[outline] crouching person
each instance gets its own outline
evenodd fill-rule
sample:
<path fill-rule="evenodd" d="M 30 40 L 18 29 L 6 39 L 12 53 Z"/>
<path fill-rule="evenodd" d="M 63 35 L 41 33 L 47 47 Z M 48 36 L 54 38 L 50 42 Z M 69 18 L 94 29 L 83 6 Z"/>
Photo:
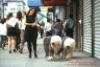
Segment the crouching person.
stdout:
<path fill-rule="evenodd" d="M 62 41 L 61 37 L 57 35 L 53 35 L 51 38 L 50 43 L 50 49 L 49 47 L 50 50 L 48 60 L 57 59 L 59 59 L 60 58 L 59 51 L 61 49 L 62 45 Z"/>
<path fill-rule="evenodd" d="M 75 40 L 69 37 L 67 37 L 64 41 L 64 45 L 63 43 L 64 49 L 64 56 L 67 60 L 71 60 L 72 59 L 73 51 L 73 50 L 75 46 Z"/>

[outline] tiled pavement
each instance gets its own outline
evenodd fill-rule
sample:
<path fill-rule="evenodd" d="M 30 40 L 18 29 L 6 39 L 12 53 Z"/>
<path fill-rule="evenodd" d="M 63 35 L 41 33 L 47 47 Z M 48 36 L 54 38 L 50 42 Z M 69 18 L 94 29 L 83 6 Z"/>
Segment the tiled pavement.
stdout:
<path fill-rule="evenodd" d="M 99 62 L 100 64 L 100 60 L 95 59 L 88 56 L 89 55 L 83 54 L 83 53 L 78 51 L 74 51 L 73 58 L 72 60 L 68 61 L 63 60 L 55 61 L 48 61 L 46 57 L 45 59 L 43 47 L 43 39 L 38 39 L 37 43 L 38 41 L 38 52 L 37 50 L 38 54 L 38 58 L 34 58 L 34 55 L 30 60 L 28 57 L 28 53 L 26 45 L 25 45 L 24 49 L 24 53 L 22 54 L 18 53 L 20 52 L 9 54 L 8 52 L 7 45 L 3 51 L 0 47 L 0 67 L 100 67 Z"/>

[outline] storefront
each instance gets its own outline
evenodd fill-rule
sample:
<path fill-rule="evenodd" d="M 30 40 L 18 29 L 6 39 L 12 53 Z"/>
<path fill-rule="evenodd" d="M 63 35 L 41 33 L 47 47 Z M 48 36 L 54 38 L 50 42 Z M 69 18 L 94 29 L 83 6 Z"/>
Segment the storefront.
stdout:
<path fill-rule="evenodd" d="M 68 0 L 42 0 L 43 5 L 46 6 L 57 6 L 60 5 L 58 6 L 66 5 Z"/>
<path fill-rule="evenodd" d="M 99 59 L 100 59 L 100 49 L 99 51 L 100 47 L 100 0 L 83 0 L 83 6 L 80 8 L 83 8 L 83 14 L 82 12 L 83 19 L 82 17 L 83 21 L 82 19 L 83 23 L 83 52 L 87 52 L 89 54 L 93 57 L 95 57 Z"/>
<path fill-rule="evenodd" d="M 2 0 L 2 2 L 0 2 L 0 13 L 1 15 L 0 16 L 5 17 L 6 17 L 9 12 L 12 12 L 14 15 L 14 17 L 19 10 L 24 10 L 25 3 L 22 1 L 9 0 Z"/>
<path fill-rule="evenodd" d="M 37 6 L 41 6 L 42 4 L 41 0 L 27 0 L 28 2 L 28 6 L 30 7 Z"/>
<path fill-rule="evenodd" d="M 23 2 L 8 2 L 6 7 L 5 5 L 4 7 L 4 16 L 6 17 L 9 12 L 12 12 L 15 17 L 16 15 L 16 13 L 20 10 L 24 10 L 24 6 Z"/>
<path fill-rule="evenodd" d="M 84 33 L 83 31 L 84 37 L 83 36 L 84 43 L 83 41 L 84 47 L 83 45 L 83 50 L 91 54 L 92 52 L 91 53 L 92 49 L 91 51 L 92 47 L 92 35 L 91 22 L 91 10 L 92 12 L 91 7 L 91 0 L 84 0 L 83 3 L 84 3 L 83 6 L 83 11 L 84 9 L 83 14 L 83 29 Z"/>

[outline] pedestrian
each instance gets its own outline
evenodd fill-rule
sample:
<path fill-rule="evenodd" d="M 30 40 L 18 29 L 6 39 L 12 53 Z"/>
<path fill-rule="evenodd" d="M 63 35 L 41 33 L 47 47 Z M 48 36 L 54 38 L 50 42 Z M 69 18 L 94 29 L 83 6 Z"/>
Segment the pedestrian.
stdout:
<path fill-rule="evenodd" d="M 53 35 L 52 34 L 52 29 L 51 28 L 52 24 L 50 19 L 47 19 L 47 23 L 45 23 L 44 30 L 44 35 L 45 37 Z"/>
<path fill-rule="evenodd" d="M 23 11 L 21 11 L 22 15 L 22 19 L 20 24 L 19 24 L 21 32 L 20 35 L 21 42 L 20 43 L 20 51 L 18 52 L 23 53 L 23 51 L 25 40 L 25 27 L 26 17 L 26 13 Z"/>
<path fill-rule="evenodd" d="M 63 27 L 61 23 L 61 20 L 59 19 L 57 19 L 56 22 L 53 22 L 52 27 L 52 31 L 53 35 L 57 35 L 62 36 L 62 31 Z"/>
<path fill-rule="evenodd" d="M 73 35 L 75 27 L 75 22 L 72 15 L 71 14 L 67 20 L 65 20 L 64 26 L 64 30 L 66 34 L 66 36 L 68 36 L 72 38 L 73 38 L 74 34 Z"/>
<path fill-rule="evenodd" d="M 40 25 L 41 26 L 40 31 L 40 37 L 43 38 L 44 31 L 43 26 L 44 28 L 44 22 L 41 22 Z"/>
<path fill-rule="evenodd" d="M 27 42 L 27 45 L 29 53 L 29 58 L 33 57 L 32 56 L 32 47 L 30 46 L 33 46 L 34 51 L 34 55 L 36 59 L 37 57 L 37 42 L 36 44 L 37 40 L 38 32 L 38 27 L 40 27 L 40 26 L 37 21 L 36 18 L 37 12 L 35 8 L 33 8 L 35 7 L 31 8 L 26 16 L 26 21 L 25 26 L 26 24 L 25 33 L 25 38 Z"/>
<path fill-rule="evenodd" d="M 26 16 L 24 11 L 18 11 L 17 16 L 17 17 L 19 21 L 19 27 L 20 31 L 18 37 L 17 35 L 17 39 L 18 43 L 16 43 L 20 45 L 18 45 L 19 49 L 19 52 L 22 53 L 23 53 L 24 44 L 25 40 L 25 34 L 24 36 L 25 30 L 25 28 Z"/>
<path fill-rule="evenodd" d="M 15 28 L 17 29 L 16 40 L 16 48 L 17 50 L 20 49 L 20 45 L 19 45 L 21 40 L 20 35 L 21 34 L 20 25 L 19 25 Z M 18 10 L 16 17 L 17 20 L 18 18 L 18 24 L 20 24 L 22 19 L 22 13 L 19 11 Z"/>
<path fill-rule="evenodd" d="M 2 18 L 0 22 L 0 46 L 3 50 L 4 48 L 4 47 L 7 43 L 7 35 L 6 22 L 6 18 Z"/>
<path fill-rule="evenodd" d="M 15 51 L 16 53 L 16 26 L 18 26 L 18 21 L 15 17 L 14 18 L 12 13 L 9 13 L 7 17 L 7 22 L 6 20 L 7 28 L 7 35 L 8 41 L 9 53 L 12 53 L 12 48 L 14 53 Z M 13 49 L 12 47 L 13 45 Z"/>
<path fill-rule="evenodd" d="M 45 23 L 44 28 L 44 47 L 45 53 L 45 57 L 48 57 L 49 55 L 49 51 L 50 43 L 50 39 L 52 35 L 51 24 L 52 26 L 51 21 L 50 19 L 47 19 L 47 23 Z"/>

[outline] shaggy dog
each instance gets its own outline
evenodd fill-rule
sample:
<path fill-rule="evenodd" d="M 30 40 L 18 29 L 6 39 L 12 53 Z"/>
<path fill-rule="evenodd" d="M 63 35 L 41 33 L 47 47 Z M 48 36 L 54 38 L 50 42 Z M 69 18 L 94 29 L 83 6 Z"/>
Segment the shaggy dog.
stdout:
<path fill-rule="evenodd" d="M 60 59 L 60 54 L 62 51 L 62 57 L 68 60 L 72 59 L 73 50 L 75 46 L 75 40 L 73 38 L 67 37 L 61 37 L 63 38 L 59 37 L 61 36 L 55 35 L 51 37 L 50 44 L 50 50 L 48 60 L 56 59 Z"/>
<path fill-rule="evenodd" d="M 54 58 L 58 59 L 59 57 L 59 50 L 61 49 L 62 43 L 62 38 L 61 37 L 57 35 L 53 35 L 51 38 L 50 43 L 50 50 L 48 60 L 54 59 Z"/>
<path fill-rule="evenodd" d="M 72 59 L 73 50 L 75 46 L 75 40 L 69 37 L 66 37 L 66 38 L 63 44 L 64 52 L 64 57 L 68 60 Z"/>

